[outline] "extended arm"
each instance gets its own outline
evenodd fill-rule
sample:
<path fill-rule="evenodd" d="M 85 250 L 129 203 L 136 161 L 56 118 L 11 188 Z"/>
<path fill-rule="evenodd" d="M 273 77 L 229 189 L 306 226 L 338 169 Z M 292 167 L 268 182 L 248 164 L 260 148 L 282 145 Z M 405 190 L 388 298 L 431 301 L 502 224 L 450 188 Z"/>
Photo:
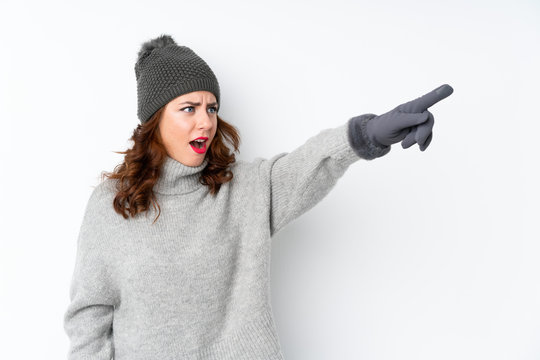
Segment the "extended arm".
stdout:
<path fill-rule="evenodd" d="M 276 233 L 288 223 L 310 209 L 327 195 L 350 165 L 361 158 L 369 160 L 382 156 L 390 151 L 390 146 L 381 146 L 372 142 L 362 131 L 365 131 L 365 122 L 372 117 L 371 113 L 360 116 L 364 120 L 357 125 L 352 119 L 337 127 L 323 130 L 316 135 L 308 139 L 305 143 L 289 153 L 280 153 L 269 159 L 263 159 L 259 165 L 259 174 L 270 188 L 270 222 L 271 234 Z"/>

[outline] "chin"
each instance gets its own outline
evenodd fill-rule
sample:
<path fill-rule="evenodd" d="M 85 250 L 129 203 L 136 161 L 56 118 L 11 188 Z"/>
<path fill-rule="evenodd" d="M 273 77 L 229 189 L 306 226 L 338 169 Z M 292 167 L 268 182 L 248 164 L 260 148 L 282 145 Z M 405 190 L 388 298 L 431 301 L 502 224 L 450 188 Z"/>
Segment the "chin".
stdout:
<path fill-rule="evenodd" d="M 191 166 L 200 166 L 203 162 L 205 158 L 206 157 L 202 157 L 198 160 L 194 160 Z"/>

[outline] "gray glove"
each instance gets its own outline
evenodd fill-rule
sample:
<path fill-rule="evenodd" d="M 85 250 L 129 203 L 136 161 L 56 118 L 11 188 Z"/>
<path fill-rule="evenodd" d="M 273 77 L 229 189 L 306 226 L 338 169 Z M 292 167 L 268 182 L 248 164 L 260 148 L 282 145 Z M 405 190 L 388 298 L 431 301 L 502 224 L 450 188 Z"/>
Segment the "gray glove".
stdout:
<path fill-rule="evenodd" d="M 388 146 L 403 140 L 402 147 L 407 148 L 411 146 L 415 143 L 418 143 L 421 151 L 425 151 L 432 139 L 432 130 L 434 123 L 434 116 L 426 109 L 453 93 L 453 89 L 449 84 L 445 84 L 416 99 L 400 105 L 387 113 L 371 118 L 365 125 L 367 137 L 376 145 L 384 146 Z"/>

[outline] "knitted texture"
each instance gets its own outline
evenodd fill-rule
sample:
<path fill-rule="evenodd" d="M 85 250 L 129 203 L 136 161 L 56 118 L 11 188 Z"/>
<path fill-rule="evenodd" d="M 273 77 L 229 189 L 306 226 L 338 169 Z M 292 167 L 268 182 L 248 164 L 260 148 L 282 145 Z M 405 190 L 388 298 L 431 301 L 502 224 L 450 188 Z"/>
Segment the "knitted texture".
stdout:
<path fill-rule="evenodd" d="M 118 360 L 208 359 L 217 360 L 284 360 L 271 308 L 270 283 L 271 237 L 322 200 L 336 184 L 349 166 L 360 158 L 348 139 L 348 123 L 337 127 L 323 130 L 289 153 L 284 151 L 268 159 L 258 158 L 250 162 L 240 160 L 231 165 L 234 176 L 233 180 L 222 185 L 216 197 L 210 194 L 207 187 L 197 181 L 208 161 L 191 168 L 167 156 L 159 181 L 154 190 L 161 208 L 161 215 L 154 225 L 155 212 L 147 212 L 126 220 L 114 211 L 112 204 L 115 193 L 115 183 L 110 178 L 95 187 L 88 200 L 78 238 L 76 259 L 70 291 L 70 302 L 64 317 L 64 328 L 70 339 L 69 359 Z"/>
<path fill-rule="evenodd" d="M 148 41 L 143 44 L 138 54 L 138 59 L 134 67 L 136 76 L 138 105 L 137 115 L 141 123 L 145 123 L 157 110 L 178 96 L 191 92 L 204 90 L 212 92 L 216 96 L 216 100 L 220 105 L 220 88 L 216 76 L 207 63 L 188 47 L 178 45 L 170 35 L 162 35 L 154 39 Z"/>

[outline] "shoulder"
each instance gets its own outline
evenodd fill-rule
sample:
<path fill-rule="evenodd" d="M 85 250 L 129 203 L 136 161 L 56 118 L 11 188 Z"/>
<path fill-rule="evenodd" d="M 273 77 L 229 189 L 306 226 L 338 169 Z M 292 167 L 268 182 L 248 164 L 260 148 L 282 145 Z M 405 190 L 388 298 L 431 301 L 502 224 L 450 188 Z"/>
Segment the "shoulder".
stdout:
<path fill-rule="evenodd" d="M 268 158 L 262 157 L 258 157 L 254 159 L 251 163 L 252 168 L 252 172 L 264 180 L 268 179 L 272 171 L 272 169 L 277 160 L 289 154 L 289 152 L 280 152 Z"/>
<path fill-rule="evenodd" d="M 230 167 L 237 181 L 252 182 L 259 178 L 261 165 L 269 160 L 260 157 L 258 157 L 250 161 L 244 160 L 238 160 Z"/>
<path fill-rule="evenodd" d="M 117 213 L 114 208 L 114 199 L 116 195 L 116 191 L 115 186 L 116 180 L 107 179 L 94 186 L 88 197 L 83 217 L 82 226 L 85 232 L 89 232 L 93 234 L 100 234 L 104 236 L 104 232 L 121 215 Z"/>
<path fill-rule="evenodd" d="M 231 168 L 235 178 L 234 182 L 238 183 L 240 188 L 245 189 L 259 189 L 260 187 L 267 188 L 269 184 L 269 180 L 271 176 L 273 164 L 279 159 L 288 154 L 287 152 L 282 152 L 272 156 L 269 158 L 261 157 L 257 157 L 250 161 L 244 160 L 238 160 Z"/>
<path fill-rule="evenodd" d="M 103 211 L 105 206 L 112 206 L 112 202 L 116 194 L 116 184 L 117 180 L 107 178 L 94 187 L 89 196 L 87 204 L 87 212 L 98 212 Z"/>
<path fill-rule="evenodd" d="M 245 160 L 236 160 L 235 162 L 230 165 L 230 169 L 234 174 L 239 173 L 241 174 L 245 172 L 251 165 L 251 163 Z"/>

